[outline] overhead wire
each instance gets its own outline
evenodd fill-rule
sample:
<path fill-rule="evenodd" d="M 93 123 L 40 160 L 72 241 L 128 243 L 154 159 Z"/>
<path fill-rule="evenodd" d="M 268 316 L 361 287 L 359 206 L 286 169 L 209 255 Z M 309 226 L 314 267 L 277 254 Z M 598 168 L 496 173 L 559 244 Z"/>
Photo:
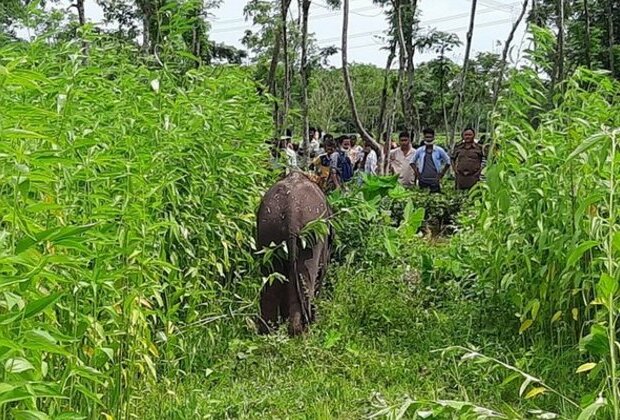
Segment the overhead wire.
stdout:
<path fill-rule="evenodd" d="M 427 26 L 430 24 L 447 22 L 469 16 L 469 13 L 462 13 L 446 17 L 431 19 L 427 21 L 422 21 L 421 25 Z M 385 30 L 376 30 L 358 33 L 350 35 L 348 39 L 380 34 L 385 32 Z M 340 37 L 333 37 L 331 38 L 317 39 L 317 43 L 327 43 L 336 41 L 340 40 Z M 491 8 L 478 12 L 478 14 L 484 14 L 498 11 L 495 9 Z M 455 31 L 453 30 L 445 30 L 445 32 Z M 519 2 L 514 2 L 515 4 Z"/>

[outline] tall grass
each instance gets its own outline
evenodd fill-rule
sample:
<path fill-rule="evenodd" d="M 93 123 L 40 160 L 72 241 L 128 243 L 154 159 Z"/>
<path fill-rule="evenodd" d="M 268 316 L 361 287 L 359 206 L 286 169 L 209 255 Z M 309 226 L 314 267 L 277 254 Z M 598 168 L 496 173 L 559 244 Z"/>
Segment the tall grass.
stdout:
<path fill-rule="evenodd" d="M 595 404 L 602 388 L 611 399 L 610 406 L 615 417 L 618 409 L 617 358 L 615 336 L 617 309 L 614 304 L 619 280 L 617 229 L 619 196 L 613 192 L 618 188 L 618 160 L 617 137 L 620 124 L 620 84 L 604 74 L 581 69 L 565 82 L 562 96 L 554 98 L 554 107 L 547 112 L 544 82 L 531 70 L 520 71 L 511 81 L 510 92 L 502 101 L 496 134 L 498 140 L 494 164 L 489 168 L 483 198 L 472 212 L 476 217 L 458 241 L 463 241 L 458 249 L 466 251 L 458 257 L 477 275 L 479 288 L 488 306 L 510 318 L 515 312 L 519 319 L 518 333 L 523 334 L 524 345 L 532 345 L 541 340 L 558 345 L 565 351 L 575 349 L 578 343 L 586 355 L 578 373 L 588 372 L 592 379 L 602 374 L 603 385 L 582 398 L 583 405 Z"/>
<path fill-rule="evenodd" d="M 178 375 L 192 370 L 198 357 L 208 357 L 208 349 L 219 345 L 213 331 L 235 297 L 221 286 L 252 274 L 253 213 L 268 172 L 258 156 L 270 123 L 269 110 L 261 101 L 246 70 L 228 68 L 224 71 L 208 68 L 178 74 L 172 65 L 157 69 L 141 59 L 138 51 L 126 45 L 92 40 L 88 58 L 82 56 L 77 42 L 51 47 L 43 39 L 28 45 L 10 44 L 0 49 L 0 344 L 0 403 L 3 418 L 41 414 L 74 416 L 127 418 L 139 396 L 133 391 L 163 375 Z"/>

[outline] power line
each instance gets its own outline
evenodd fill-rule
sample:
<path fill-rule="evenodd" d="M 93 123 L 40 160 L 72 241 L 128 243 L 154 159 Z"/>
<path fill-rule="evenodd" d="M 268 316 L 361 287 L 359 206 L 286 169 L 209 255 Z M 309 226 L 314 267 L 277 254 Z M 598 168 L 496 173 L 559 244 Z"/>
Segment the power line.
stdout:
<path fill-rule="evenodd" d="M 420 23 L 426 25 L 434 23 L 441 23 L 459 19 L 465 17 L 469 16 L 469 13 L 465 13 L 457 14 L 451 16 L 433 19 Z M 355 38 L 384 33 L 384 30 L 374 30 L 350 35 L 349 38 Z M 334 37 L 330 38 L 321 39 L 317 40 L 318 43 L 327 42 L 327 43 L 336 41 L 340 39 L 340 37 Z M 497 11 L 496 9 L 491 8 L 478 12 L 477 15 L 484 14 Z M 445 30 L 449 32 L 454 30 Z M 511 3 L 516 4 L 517 2 Z"/>
<path fill-rule="evenodd" d="M 212 30 L 210 33 L 220 33 L 233 32 L 239 30 L 243 30 L 252 28 L 255 24 L 248 24 L 248 25 L 233 27 L 224 28 Z M 318 15 L 312 16 L 312 21 L 331 17 L 339 16 L 341 14 L 338 12 L 331 13 L 326 13 Z M 358 11 L 365 11 L 374 10 L 377 8 L 373 6 L 367 6 L 355 10 Z M 288 11 L 292 12 L 291 10 Z"/>
<path fill-rule="evenodd" d="M 476 25 L 476 28 L 492 27 L 505 24 L 506 23 L 512 22 L 512 19 L 509 18 L 500 20 L 496 21 L 488 22 Z M 348 50 L 355 49 L 364 48 L 372 46 L 376 46 L 379 44 L 374 43 L 348 47 Z M 446 30 L 446 32 L 457 32 L 467 30 L 469 26 L 464 26 L 466 27 L 454 28 Z"/>

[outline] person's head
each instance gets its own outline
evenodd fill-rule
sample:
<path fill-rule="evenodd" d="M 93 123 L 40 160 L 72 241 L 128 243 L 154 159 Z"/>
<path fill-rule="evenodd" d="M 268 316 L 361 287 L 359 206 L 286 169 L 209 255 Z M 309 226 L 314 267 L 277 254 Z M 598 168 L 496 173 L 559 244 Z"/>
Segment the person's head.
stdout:
<path fill-rule="evenodd" d="M 290 144 L 291 143 L 291 139 L 289 136 L 285 135 L 283 136 L 281 136 L 278 142 L 278 148 L 283 149 L 287 148 Z"/>
<path fill-rule="evenodd" d="M 363 149 L 365 153 L 369 153 L 372 149 L 372 142 L 369 140 L 365 140 Z"/>
<path fill-rule="evenodd" d="M 404 131 L 399 134 L 399 138 L 400 148 L 403 150 L 408 150 L 411 146 L 411 138 L 409 133 Z"/>
<path fill-rule="evenodd" d="M 336 151 L 336 143 L 331 135 L 326 135 L 325 148 L 325 152 L 329 155 L 330 155 Z M 329 138 L 326 137 L 330 136 L 329 137 Z"/>
<path fill-rule="evenodd" d="M 473 128 L 467 127 L 469 128 L 465 128 L 462 132 L 462 138 L 465 143 L 473 143 L 474 141 L 476 132 Z"/>
<path fill-rule="evenodd" d="M 434 129 L 430 128 L 425 128 L 423 131 L 423 138 L 424 144 L 425 144 L 429 145 L 434 143 L 435 137 L 435 133 Z"/>
<path fill-rule="evenodd" d="M 310 127 L 308 133 L 308 139 L 311 140 L 316 138 L 316 129 L 314 127 Z"/>
<path fill-rule="evenodd" d="M 338 144 L 340 148 L 346 151 L 350 149 L 351 147 L 351 139 L 347 136 L 340 136 L 338 139 Z"/>
<path fill-rule="evenodd" d="M 358 139 L 357 136 L 358 135 L 353 134 L 349 137 L 350 139 L 351 147 L 355 147 L 356 144 Z"/>

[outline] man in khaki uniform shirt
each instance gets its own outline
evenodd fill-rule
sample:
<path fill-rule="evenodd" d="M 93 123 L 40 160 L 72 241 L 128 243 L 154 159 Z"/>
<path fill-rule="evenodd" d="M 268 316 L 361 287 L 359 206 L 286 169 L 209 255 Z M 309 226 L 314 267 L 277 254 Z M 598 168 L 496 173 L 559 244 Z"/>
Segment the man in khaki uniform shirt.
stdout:
<path fill-rule="evenodd" d="M 416 180 L 415 172 L 411 166 L 410 161 L 415 151 L 411 144 L 411 139 L 409 133 L 403 131 L 399 136 L 400 147 L 391 151 L 389 155 L 389 172 L 392 174 L 399 175 L 399 182 L 405 187 L 411 187 L 415 186 Z"/>

